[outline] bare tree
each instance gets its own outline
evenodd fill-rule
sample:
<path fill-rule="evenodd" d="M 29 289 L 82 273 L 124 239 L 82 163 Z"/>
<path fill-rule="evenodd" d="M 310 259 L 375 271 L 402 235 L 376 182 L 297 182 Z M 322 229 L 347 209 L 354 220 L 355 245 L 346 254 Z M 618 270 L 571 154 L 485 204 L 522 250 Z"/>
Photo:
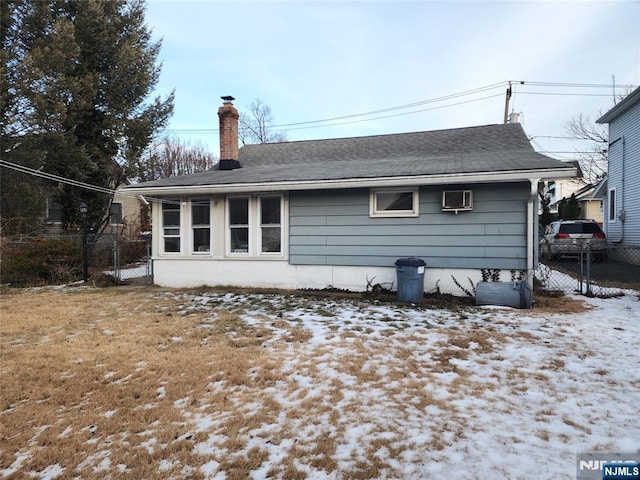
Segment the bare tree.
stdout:
<path fill-rule="evenodd" d="M 593 183 L 599 182 L 607 173 L 608 133 L 608 126 L 603 124 L 598 124 L 591 120 L 589 116 L 580 114 L 570 119 L 566 125 L 566 131 L 572 138 L 585 141 L 588 145 L 585 151 L 580 154 L 579 163 L 586 181 Z M 628 95 L 633 89 L 627 86 L 623 92 L 619 94 L 615 94 L 615 86 L 614 89 L 613 101 L 614 105 L 618 103 Z M 596 118 L 602 117 L 602 112 L 599 112 Z"/>
<path fill-rule="evenodd" d="M 265 143 L 284 142 L 288 140 L 286 131 L 273 131 L 273 115 L 270 107 L 262 102 L 260 99 L 256 99 L 249 105 L 249 112 L 244 112 L 240 114 L 239 123 L 239 138 L 243 145 L 259 143 Z"/>
<path fill-rule="evenodd" d="M 594 122 L 587 116 L 580 114 L 571 119 L 566 125 L 567 132 L 572 138 L 588 142 L 586 150 L 580 154 L 579 163 L 584 176 L 588 182 L 595 183 L 599 181 L 606 175 L 607 169 L 608 129 L 606 125 L 598 124 Z"/>
<path fill-rule="evenodd" d="M 147 155 L 141 160 L 139 171 L 139 177 L 141 181 L 145 181 L 171 177 L 206 171 L 212 168 L 217 162 L 216 157 L 205 149 L 201 144 L 197 144 L 192 145 L 172 137 L 164 137 L 150 148 Z"/>

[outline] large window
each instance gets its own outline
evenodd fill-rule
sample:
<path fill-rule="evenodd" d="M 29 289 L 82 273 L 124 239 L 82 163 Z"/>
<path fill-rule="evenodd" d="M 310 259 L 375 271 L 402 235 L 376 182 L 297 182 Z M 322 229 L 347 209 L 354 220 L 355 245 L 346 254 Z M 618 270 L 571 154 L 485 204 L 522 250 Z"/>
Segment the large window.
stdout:
<path fill-rule="evenodd" d="M 608 197 L 608 220 L 611 224 L 616 222 L 616 207 L 617 209 L 616 203 L 617 199 L 616 198 L 616 190 L 617 189 L 613 188 L 609 190 Z"/>
<path fill-rule="evenodd" d="M 282 249 L 281 205 L 281 196 L 269 196 L 267 197 L 260 197 L 259 203 L 260 213 L 260 241 L 261 247 L 260 251 L 263 253 L 281 253 Z"/>
<path fill-rule="evenodd" d="M 391 217 L 409 217 L 418 215 L 418 188 L 412 189 L 396 189 L 372 190 L 370 198 L 370 216 Z"/>
<path fill-rule="evenodd" d="M 162 217 L 163 239 L 163 251 L 167 253 L 179 253 L 181 250 L 180 227 L 180 208 L 181 208 L 179 200 L 167 200 L 162 203 Z"/>
<path fill-rule="evenodd" d="M 211 249 L 211 238 L 210 201 L 207 199 L 197 199 L 191 201 L 192 223 L 193 251 L 195 253 L 209 253 Z"/>
<path fill-rule="evenodd" d="M 228 199 L 229 219 L 229 233 L 230 237 L 229 242 L 230 253 L 240 253 L 249 254 L 249 205 L 250 197 L 231 197 Z"/>

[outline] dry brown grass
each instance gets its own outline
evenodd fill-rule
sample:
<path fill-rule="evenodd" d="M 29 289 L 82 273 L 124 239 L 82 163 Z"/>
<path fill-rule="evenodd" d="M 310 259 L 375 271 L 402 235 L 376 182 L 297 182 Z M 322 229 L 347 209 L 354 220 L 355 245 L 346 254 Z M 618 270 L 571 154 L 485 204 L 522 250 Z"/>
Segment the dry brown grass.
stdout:
<path fill-rule="evenodd" d="M 153 297 L 115 290 L 99 292 L 49 293 L 26 293 L 2 296 L 1 404 L 0 469 L 8 468 L 19 453 L 28 450 L 38 452 L 23 462 L 23 471 L 40 471 L 48 465 L 56 464 L 85 478 L 103 477 L 103 473 L 95 470 L 96 462 L 86 461 L 109 445 L 109 468 L 126 465 L 131 478 L 152 478 L 158 473 L 149 474 L 151 465 L 166 457 L 174 459 L 175 469 L 169 468 L 166 473 L 179 472 L 186 465 L 199 465 L 202 461 L 193 453 L 194 437 L 183 437 L 192 428 L 179 405 L 193 411 L 206 402 L 208 409 L 230 409 L 226 395 L 211 396 L 207 394 L 209 384 L 223 379 L 230 385 L 270 385 L 277 380 L 278 363 L 272 359 L 265 360 L 261 345 L 269 335 L 266 330 L 248 326 L 235 315 L 221 311 L 213 324 L 207 319 L 211 312 L 178 313 L 170 301 L 163 302 Z M 144 446 L 149 437 L 155 438 L 152 447 Z M 196 471 L 189 478 L 197 478 Z"/>
<path fill-rule="evenodd" d="M 535 305 L 532 311 L 534 314 L 565 313 L 577 313 L 589 311 L 592 307 L 588 306 L 584 301 L 566 296 L 557 297 L 553 296 L 536 295 L 535 299 L 536 301 Z"/>

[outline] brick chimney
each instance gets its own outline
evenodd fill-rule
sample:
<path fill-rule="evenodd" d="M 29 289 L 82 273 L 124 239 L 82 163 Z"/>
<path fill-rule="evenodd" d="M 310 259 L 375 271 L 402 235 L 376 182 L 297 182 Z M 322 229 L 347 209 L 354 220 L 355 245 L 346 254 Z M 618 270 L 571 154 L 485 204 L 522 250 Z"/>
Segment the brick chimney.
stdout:
<path fill-rule="evenodd" d="M 230 96 L 223 96 L 223 104 L 218 110 L 220 138 L 220 158 L 218 168 L 220 170 L 231 170 L 240 168 L 238 149 L 238 125 L 239 113 L 232 103 L 234 98 Z"/>

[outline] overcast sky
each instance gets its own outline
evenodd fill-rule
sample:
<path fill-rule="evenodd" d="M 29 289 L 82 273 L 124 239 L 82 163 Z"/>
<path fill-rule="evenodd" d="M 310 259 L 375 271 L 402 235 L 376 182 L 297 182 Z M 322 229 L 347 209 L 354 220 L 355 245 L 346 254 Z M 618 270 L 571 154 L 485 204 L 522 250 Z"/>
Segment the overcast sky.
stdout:
<path fill-rule="evenodd" d="M 276 126 L 337 118 L 333 121 L 284 127 L 290 141 L 445 129 L 503 122 L 507 81 L 515 81 L 509 111 L 516 111 L 536 150 L 560 159 L 575 159 L 574 151 L 585 148 L 574 141 L 551 138 L 566 136 L 566 121 L 581 113 L 595 118 L 613 105 L 611 84 L 640 85 L 640 2 L 636 1 L 407 1 L 284 1 L 280 2 L 148 0 L 146 19 L 155 39 L 162 39 L 161 59 L 163 66 L 157 92 L 163 95 L 175 89 L 175 112 L 168 131 L 186 141 L 199 142 L 218 156 L 218 110 L 223 95 L 233 95 L 237 109 L 244 112 L 255 98 L 271 106 Z M 609 87 L 579 87 L 575 84 L 597 84 Z M 353 115 L 391 109 L 362 117 Z M 415 107 L 392 109 L 411 104 Z"/>

